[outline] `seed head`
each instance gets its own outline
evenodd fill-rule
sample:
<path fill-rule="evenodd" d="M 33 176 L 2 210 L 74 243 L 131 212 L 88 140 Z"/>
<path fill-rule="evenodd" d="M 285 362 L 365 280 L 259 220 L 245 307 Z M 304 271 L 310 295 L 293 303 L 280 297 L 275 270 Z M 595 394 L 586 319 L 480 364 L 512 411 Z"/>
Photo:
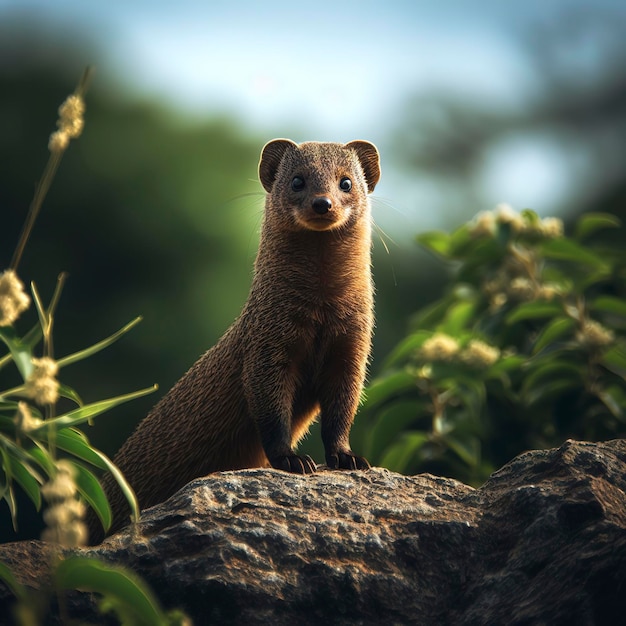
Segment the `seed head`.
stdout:
<path fill-rule="evenodd" d="M 0 327 L 4 326 L 8 326 L 14 323 L 22 312 L 28 308 L 31 300 L 24 290 L 23 284 L 17 276 L 14 270 L 5 270 L 0 276 Z"/>
<path fill-rule="evenodd" d="M 523 277 L 515 277 L 510 283 L 508 290 L 509 295 L 517 300 L 528 301 L 533 299 L 535 294 L 535 287 L 530 279 Z"/>
<path fill-rule="evenodd" d="M 443 333 L 437 333 L 425 341 L 420 350 L 420 356 L 427 361 L 440 361 L 449 362 L 453 360 L 459 351 L 459 345 L 456 339 Z"/>
<path fill-rule="evenodd" d="M 76 120 L 81 119 L 85 111 L 85 107 L 84 100 L 79 95 L 73 94 L 66 98 L 66 99 L 60 106 L 58 111 L 60 120 L 69 124 L 73 123 Z"/>
<path fill-rule="evenodd" d="M 495 218 L 498 223 L 503 224 L 508 224 L 514 233 L 518 233 L 523 231 L 525 226 L 525 222 L 523 217 L 509 205 L 505 203 L 500 203 L 495 210 Z"/>
<path fill-rule="evenodd" d="M 20 401 L 18 404 L 18 410 L 15 416 L 14 420 L 19 431 L 27 433 L 39 427 L 43 424 L 42 420 L 36 417 L 33 417 L 29 406 L 26 402 Z"/>
<path fill-rule="evenodd" d="M 562 219 L 551 217 L 545 217 L 541 222 L 541 233 L 547 238 L 555 238 L 563 236 L 564 228 Z"/>
<path fill-rule="evenodd" d="M 85 106 L 83 98 L 76 94 L 72 94 L 63 102 L 59 108 L 59 117 L 57 121 L 58 130 L 51 134 L 48 146 L 50 151 L 54 153 L 58 153 L 62 152 L 68 147 L 70 139 L 77 138 L 81 134 L 84 127 L 84 118 Z"/>
<path fill-rule="evenodd" d="M 67 547 L 73 547 L 84 546 L 88 538 L 88 531 L 86 526 L 81 520 L 75 520 L 63 526 L 46 527 L 43 531 L 41 537 L 43 541 L 57 543 Z"/>
<path fill-rule="evenodd" d="M 41 488 L 42 494 L 48 503 L 48 508 L 44 511 L 43 517 L 46 527 L 42 534 L 42 540 L 53 542 L 69 547 L 74 547 L 86 544 L 88 532 L 83 520 L 86 511 L 83 503 L 76 499 L 77 487 L 75 480 L 75 467 L 66 460 L 58 460 L 56 464 L 56 473 L 52 479 Z"/>
<path fill-rule="evenodd" d="M 54 360 L 48 357 L 33 358 L 32 362 L 34 366 L 33 371 L 26 381 L 25 386 L 25 394 L 40 405 L 53 404 L 58 400 L 58 390 L 59 384 L 55 377 L 58 371 L 58 365 Z"/>
<path fill-rule="evenodd" d="M 507 303 L 508 299 L 506 294 L 501 292 L 502 293 L 497 293 L 492 296 L 490 300 L 490 304 L 489 308 L 492 313 L 494 313 L 500 310 Z"/>
<path fill-rule="evenodd" d="M 472 367 L 484 369 L 495 363 L 500 357 L 500 350 L 478 339 L 472 339 L 461 354 L 461 360 L 468 365 Z"/>
<path fill-rule="evenodd" d="M 585 320 L 580 329 L 576 334 L 576 338 L 580 344 L 588 348 L 603 348 L 613 343 L 615 338 L 613 331 L 605 327 L 601 324 L 593 320 Z"/>
<path fill-rule="evenodd" d="M 493 212 L 487 211 L 483 211 L 478 214 L 470 225 L 470 233 L 472 237 L 494 236 L 496 230 L 496 220 Z"/>
<path fill-rule="evenodd" d="M 62 152 L 68 147 L 70 139 L 69 133 L 64 130 L 57 130 L 51 134 L 49 141 L 48 147 L 50 151 L 54 153 L 58 152 Z"/>
<path fill-rule="evenodd" d="M 538 289 L 536 294 L 537 298 L 550 301 L 559 296 L 564 292 L 561 286 L 555 283 L 545 283 L 540 285 Z"/>

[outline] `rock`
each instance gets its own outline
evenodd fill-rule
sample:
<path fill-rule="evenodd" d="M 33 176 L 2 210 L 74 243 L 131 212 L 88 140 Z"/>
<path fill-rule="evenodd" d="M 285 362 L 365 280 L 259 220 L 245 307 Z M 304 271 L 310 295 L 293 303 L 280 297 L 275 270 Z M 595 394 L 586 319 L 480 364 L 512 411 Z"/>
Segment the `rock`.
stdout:
<path fill-rule="evenodd" d="M 210 624 L 614 624 L 626 619 L 626 440 L 603 443 L 567 442 L 556 450 L 525 452 L 493 475 L 479 490 L 452 480 L 426 475 L 407 477 L 378 468 L 367 472 L 321 472 L 312 476 L 297 476 L 274 470 L 247 470 L 219 473 L 194 481 L 164 503 L 146 511 L 134 535 L 131 528 L 82 553 L 130 567 L 146 579 L 166 608 L 182 607 L 197 625 Z M 21 581 L 36 589 L 45 575 L 41 541 L 0 545 L 0 561 L 9 564 Z M 89 594 L 76 592 L 68 598 L 69 615 L 98 622 Z M 0 583 L 0 615 L 7 615 L 11 596 Z"/>

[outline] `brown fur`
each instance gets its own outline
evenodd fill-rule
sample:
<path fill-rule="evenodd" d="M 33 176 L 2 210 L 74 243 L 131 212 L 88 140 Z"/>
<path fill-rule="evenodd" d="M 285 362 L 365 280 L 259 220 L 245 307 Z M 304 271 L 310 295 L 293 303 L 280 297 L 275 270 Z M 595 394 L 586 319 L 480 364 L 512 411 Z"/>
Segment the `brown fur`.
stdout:
<path fill-rule="evenodd" d="M 311 473 L 316 467 L 310 458 L 295 455 L 294 448 L 320 413 L 327 465 L 334 468 L 368 468 L 368 462 L 350 451 L 349 434 L 366 373 L 373 322 L 373 292 L 370 267 L 371 226 L 368 193 L 374 189 L 380 174 L 377 149 L 366 141 L 343 144 L 309 142 L 298 145 L 288 140 L 275 140 L 264 146 L 259 167 L 260 180 L 268 193 L 252 288 L 241 314 L 216 345 L 204 354 L 144 419 L 113 459 L 135 490 L 142 509 L 161 502 L 192 479 L 220 470 L 271 466 L 298 473 Z M 109 475 L 103 480 L 114 513 L 113 531 L 126 524 L 128 506 Z M 294 192 L 291 182 L 296 175 L 305 181 L 304 189 Z M 352 189 L 346 193 L 339 185 L 344 176 L 352 180 Z M 97 523 L 90 526 L 98 538 Z"/>

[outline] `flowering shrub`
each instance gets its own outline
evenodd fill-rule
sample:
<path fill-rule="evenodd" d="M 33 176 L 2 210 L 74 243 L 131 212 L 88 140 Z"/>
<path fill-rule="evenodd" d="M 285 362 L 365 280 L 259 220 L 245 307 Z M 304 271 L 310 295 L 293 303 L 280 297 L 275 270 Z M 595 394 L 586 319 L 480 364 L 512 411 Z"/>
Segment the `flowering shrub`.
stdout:
<path fill-rule="evenodd" d="M 102 612 L 113 612 L 125 624 L 167 625 L 192 623 L 182 612 L 175 611 L 165 614 L 143 581 L 123 568 L 106 565 L 96 559 L 63 553 L 62 549 L 75 548 L 87 542 L 87 528 L 84 522 L 86 504 L 93 508 L 105 529 L 110 528 L 111 512 L 105 493 L 90 468 L 111 471 L 128 500 L 134 521 L 138 520 L 139 510 L 134 493 L 114 464 L 101 452 L 92 446 L 78 426 L 122 403 L 154 391 L 153 387 L 91 404 L 84 404 L 77 392 L 58 379 L 60 370 L 86 358 L 107 347 L 137 324 L 139 317 L 107 339 L 76 353 L 57 359 L 52 354 L 52 337 L 54 313 L 65 279 L 61 276 L 49 307 L 44 306 L 35 285 L 31 284 L 32 300 L 27 294 L 16 271 L 33 225 L 62 156 L 71 141 L 82 133 L 85 107 L 83 97 L 89 75 L 87 70 L 76 92 L 68 97 L 59 109 L 58 130 L 51 135 L 48 147 L 51 153 L 28 214 L 26 222 L 9 268 L 0 274 L 0 341 L 8 351 L 0 359 L 0 372 L 13 364 L 22 380 L 22 384 L 0 391 L 0 503 L 7 502 L 15 529 L 18 521 L 16 488 L 20 486 L 39 512 L 43 507 L 43 519 L 46 525 L 41 537 L 46 543 L 50 562 L 52 589 L 43 591 L 39 596 L 22 585 L 8 567 L 0 562 L 0 580 L 10 588 L 16 596 L 15 623 L 32 625 L 48 623 L 45 613 L 51 591 L 58 595 L 62 623 L 69 623 L 62 595 L 68 590 L 79 588 L 99 593 L 102 598 L 100 605 Z M 40 321 L 24 336 L 18 336 L 15 326 L 21 316 L 33 301 Z M 57 416 L 57 403 L 61 397 L 75 406 L 62 414 Z M 34 356 L 41 349 L 42 357 Z"/>
<path fill-rule="evenodd" d="M 387 357 L 381 376 L 367 388 L 362 411 L 370 423 L 366 447 L 368 457 L 376 463 L 403 472 L 433 471 L 478 484 L 492 471 L 525 449 L 555 446 L 567 438 L 601 439 L 625 435 L 626 429 L 626 312 L 625 288 L 626 255 L 622 249 L 609 247 L 595 236 L 600 229 L 619 227 L 618 218 L 607 214 L 587 214 L 578 221 L 572 237 L 565 237 L 562 221 L 553 217 L 541 219 L 531 211 L 517 212 L 503 204 L 491 212 L 484 212 L 452 233 L 432 232 L 419 236 L 417 241 L 450 264 L 454 276 L 444 297 L 414 315 L 411 332 Z"/>

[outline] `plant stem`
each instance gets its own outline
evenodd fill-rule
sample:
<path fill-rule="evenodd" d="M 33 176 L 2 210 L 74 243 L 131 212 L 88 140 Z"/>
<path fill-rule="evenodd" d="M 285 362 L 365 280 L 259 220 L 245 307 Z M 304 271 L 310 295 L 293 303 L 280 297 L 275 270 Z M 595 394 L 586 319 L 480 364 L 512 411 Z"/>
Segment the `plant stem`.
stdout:
<path fill-rule="evenodd" d="M 11 261 L 10 268 L 16 272 L 24 251 L 27 242 L 31 234 L 37 217 L 40 211 L 45 198 L 57 171 L 62 158 L 63 152 L 52 152 L 46 164 L 42 177 L 38 183 L 17 245 Z M 88 65 L 84 72 L 75 91 L 75 95 L 83 96 L 87 89 L 92 76 L 94 68 Z"/>

